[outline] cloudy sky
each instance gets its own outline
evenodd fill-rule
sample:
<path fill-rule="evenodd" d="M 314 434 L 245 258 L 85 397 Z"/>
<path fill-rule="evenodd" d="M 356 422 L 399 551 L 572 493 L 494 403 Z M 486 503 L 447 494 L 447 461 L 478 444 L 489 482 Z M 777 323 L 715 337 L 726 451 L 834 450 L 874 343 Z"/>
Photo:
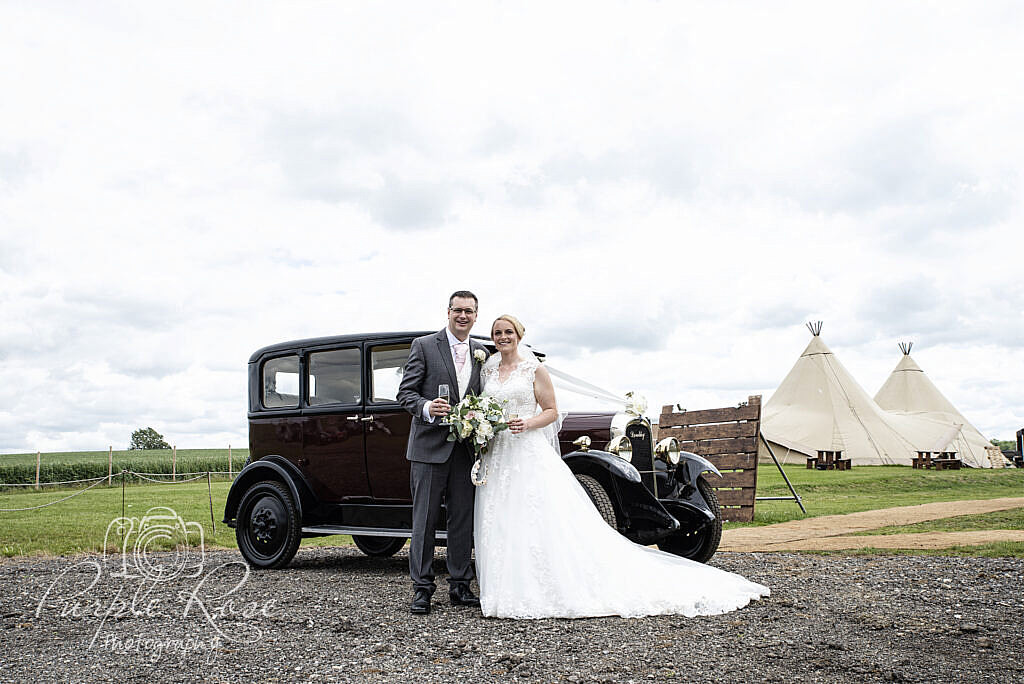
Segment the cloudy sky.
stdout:
<path fill-rule="evenodd" d="M 617 393 L 638 389 L 655 407 L 674 402 L 691 409 L 737 404 L 752 394 L 771 395 L 809 340 L 805 320 L 824 320 L 823 338 L 872 396 L 899 360 L 898 340 L 914 340 L 914 357 L 948 398 L 987 436 L 1008 439 L 1024 424 L 1024 244 L 1021 165 L 1024 158 L 1024 14 L 1017 3 L 597 3 L 91 3 L 3 2 L 0 13 L 0 452 L 126 448 L 133 429 L 151 425 L 182 449 L 246 443 L 246 361 L 260 346 L 289 339 L 364 331 L 440 329 L 449 292 L 466 287 L 481 296 L 481 334 L 500 312 L 520 315 L 530 340 L 564 370 Z"/>

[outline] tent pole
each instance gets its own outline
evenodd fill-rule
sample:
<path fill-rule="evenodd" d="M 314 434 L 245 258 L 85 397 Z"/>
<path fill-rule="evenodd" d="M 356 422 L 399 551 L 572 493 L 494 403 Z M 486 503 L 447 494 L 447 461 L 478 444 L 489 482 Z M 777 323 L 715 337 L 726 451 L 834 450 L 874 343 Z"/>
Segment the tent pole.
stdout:
<path fill-rule="evenodd" d="M 781 464 L 774 453 L 769 443 L 764 439 L 763 435 L 759 431 L 759 436 L 762 442 L 766 447 L 771 457 L 785 481 L 793 497 L 756 497 L 756 500 L 795 500 L 803 513 L 806 514 L 806 510 L 803 506 L 801 498 L 797 493 L 787 476 Z"/>

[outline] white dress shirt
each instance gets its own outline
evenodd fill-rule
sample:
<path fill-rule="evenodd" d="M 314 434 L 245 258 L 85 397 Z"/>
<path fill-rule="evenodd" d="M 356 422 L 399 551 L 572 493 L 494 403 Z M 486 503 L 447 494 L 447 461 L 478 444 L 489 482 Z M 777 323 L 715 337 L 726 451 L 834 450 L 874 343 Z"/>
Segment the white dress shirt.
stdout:
<path fill-rule="evenodd" d="M 464 342 L 460 341 L 451 331 L 446 325 L 445 330 L 449 344 L 449 351 L 451 355 L 453 364 L 458 372 L 458 368 L 454 351 L 455 345 L 461 343 L 466 344 L 467 355 L 466 356 L 466 364 L 469 365 L 473 361 L 471 353 L 472 349 L 469 343 L 469 338 Z M 430 415 L 429 410 L 431 401 L 429 401 L 424 404 L 422 413 L 424 420 L 430 423 L 434 422 L 435 416 Z M 460 389 L 457 386 L 455 395 L 460 393 Z"/>

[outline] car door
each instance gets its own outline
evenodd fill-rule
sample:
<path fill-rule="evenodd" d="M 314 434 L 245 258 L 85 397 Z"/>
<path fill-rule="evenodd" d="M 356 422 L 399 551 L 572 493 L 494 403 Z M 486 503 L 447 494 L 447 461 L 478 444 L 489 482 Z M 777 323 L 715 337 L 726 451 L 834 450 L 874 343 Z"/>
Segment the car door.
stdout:
<path fill-rule="evenodd" d="M 259 400 L 258 406 L 254 406 L 249 421 L 249 434 L 250 456 L 254 461 L 269 455 L 279 455 L 299 467 L 302 457 L 302 414 L 300 406 L 300 356 L 293 351 L 265 358 L 260 361 L 258 386 Z"/>
<path fill-rule="evenodd" d="M 410 341 L 380 343 L 375 345 L 367 343 L 366 358 L 368 395 L 365 403 L 366 431 L 365 435 L 367 471 L 371 493 L 375 500 L 380 502 L 411 503 L 410 481 L 410 465 L 406 457 L 406 448 L 410 432 L 411 416 L 397 401 L 397 393 L 411 345 Z"/>
<path fill-rule="evenodd" d="M 300 467 L 320 501 L 328 503 L 370 497 L 364 452 L 364 425 L 362 406 L 362 350 L 360 345 L 350 345 L 332 349 L 312 350 L 305 355 L 303 427 L 303 452 Z"/>

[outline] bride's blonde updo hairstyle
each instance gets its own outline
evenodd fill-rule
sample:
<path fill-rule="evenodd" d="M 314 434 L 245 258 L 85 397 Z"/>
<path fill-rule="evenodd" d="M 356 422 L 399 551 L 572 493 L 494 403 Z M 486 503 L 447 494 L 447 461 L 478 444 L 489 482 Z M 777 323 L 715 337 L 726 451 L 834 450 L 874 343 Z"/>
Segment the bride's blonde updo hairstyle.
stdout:
<path fill-rule="evenodd" d="M 525 328 L 517 317 L 507 314 L 500 316 L 493 321 L 491 328 L 492 336 L 493 333 L 494 324 L 501 320 L 505 320 L 511 323 L 521 341 L 525 333 Z"/>

